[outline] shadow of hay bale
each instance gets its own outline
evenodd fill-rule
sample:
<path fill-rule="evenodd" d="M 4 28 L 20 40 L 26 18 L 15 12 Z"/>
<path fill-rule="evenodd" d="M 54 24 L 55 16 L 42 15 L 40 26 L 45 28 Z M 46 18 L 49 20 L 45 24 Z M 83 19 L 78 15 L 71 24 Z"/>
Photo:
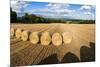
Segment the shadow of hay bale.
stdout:
<path fill-rule="evenodd" d="M 90 46 L 91 48 L 86 47 L 84 46 L 80 48 L 80 55 L 81 61 L 79 60 L 77 56 L 70 52 L 65 54 L 65 55 L 61 61 L 61 62 L 57 59 L 57 55 L 55 54 L 52 55 L 48 57 L 41 61 L 38 65 L 45 64 L 52 64 L 65 63 L 71 63 L 80 62 L 84 62 L 95 61 L 95 43 L 90 42 Z"/>
<path fill-rule="evenodd" d="M 90 44 L 91 48 L 86 47 L 84 46 L 80 48 L 80 53 L 81 61 L 84 62 L 95 61 L 95 43 L 90 42 Z"/>
<path fill-rule="evenodd" d="M 40 61 L 38 65 L 45 64 L 57 64 L 59 62 L 57 58 L 57 56 L 58 55 L 54 54 L 49 56 L 48 57 L 41 61 Z"/>
<path fill-rule="evenodd" d="M 70 53 L 65 54 L 65 55 L 61 61 L 61 63 L 70 63 L 75 62 L 79 62 L 79 60 L 77 56 L 69 52 Z"/>

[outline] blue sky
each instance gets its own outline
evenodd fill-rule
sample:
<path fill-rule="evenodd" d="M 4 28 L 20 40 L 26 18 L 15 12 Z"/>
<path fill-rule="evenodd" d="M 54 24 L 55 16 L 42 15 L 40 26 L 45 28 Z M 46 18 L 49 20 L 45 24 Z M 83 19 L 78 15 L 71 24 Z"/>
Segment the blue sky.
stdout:
<path fill-rule="evenodd" d="M 25 14 L 26 13 L 33 14 L 41 16 L 48 18 L 59 18 L 74 19 L 79 19 L 92 20 L 90 19 L 94 20 L 95 18 L 95 6 L 93 5 L 83 5 L 75 4 L 61 3 L 56 3 L 42 2 L 35 2 L 31 1 L 33 2 L 21 1 L 11 1 L 11 7 L 13 11 L 16 11 L 18 16 L 21 16 Z"/>

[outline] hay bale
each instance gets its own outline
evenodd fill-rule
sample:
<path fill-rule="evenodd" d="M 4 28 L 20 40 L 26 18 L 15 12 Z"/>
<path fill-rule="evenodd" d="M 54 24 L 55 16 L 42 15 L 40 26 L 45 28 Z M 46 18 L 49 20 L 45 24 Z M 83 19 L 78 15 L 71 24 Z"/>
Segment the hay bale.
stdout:
<path fill-rule="evenodd" d="M 30 32 L 26 31 L 23 31 L 21 35 L 21 39 L 24 41 L 27 41 L 29 37 Z"/>
<path fill-rule="evenodd" d="M 60 33 L 54 33 L 52 36 L 52 41 L 53 45 L 58 46 L 62 44 L 62 37 Z"/>
<path fill-rule="evenodd" d="M 21 29 L 17 29 L 15 33 L 16 38 L 20 38 L 21 36 L 21 34 L 23 30 Z"/>
<path fill-rule="evenodd" d="M 29 39 L 31 43 L 36 44 L 39 42 L 39 33 L 37 32 L 31 32 L 29 36 Z"/>
<path fill-rule="evenodd" d="M 66 44 L 67 44 L 71 43 L 72 39 L 72 34 L 69 32 L 63 32 L 62 34 L 63 38 L 63 42 Z"/>
<path fill-rule="evenodd" d="M 43 32 L 41 35 L 41 36 L 40 40 L 42 45 L 49 45 L 51 42 L 51 37 L 49 33 L 50 32 Z"/>
<path fill-rule="evenodd" d="M 10 31 L 10 36 L 13 37 L 15 33 L 15 29 L 13 28 L 11 28 Z"/>

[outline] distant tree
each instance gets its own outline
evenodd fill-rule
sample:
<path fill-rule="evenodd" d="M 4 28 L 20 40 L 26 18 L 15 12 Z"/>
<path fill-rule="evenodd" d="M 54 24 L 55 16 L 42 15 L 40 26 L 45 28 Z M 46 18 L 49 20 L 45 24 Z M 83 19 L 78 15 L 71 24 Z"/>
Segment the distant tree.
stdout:
<path fill-rule="evenodd" d="M 26 14 L 22 17 L 23 22 L 25 23 L 29 22 L 29 17 L 28 13 L 24 13 Z"/>
<path fill-rule="evenodd" d="M 10 9 L 10 18 L 11 22 L 17 22 L 17 14 L 14 10 L 13 12 L 11 7 Z"/>

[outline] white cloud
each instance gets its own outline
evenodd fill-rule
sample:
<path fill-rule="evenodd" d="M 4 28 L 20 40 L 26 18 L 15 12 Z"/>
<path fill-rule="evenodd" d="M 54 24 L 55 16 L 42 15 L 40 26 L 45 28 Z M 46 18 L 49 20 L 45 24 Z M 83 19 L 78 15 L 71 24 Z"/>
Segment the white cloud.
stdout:
<path fill-rule="evenodd" d="M 90 10 L 87 12 L 88 11 L 81 12 L 80 10 L 76 10 L 78 11 L 68 8 L 71 7 L 69 4 L 60 4 L 50 3 L 46 5 L 46 7 L 41 10 L 41 9 L 36 10 L 35 8 L 33 11 L 33 12 L 37 12 L 38 14 L 38 12 L 42 12 L 42 14 L 40 13 L 41 15 L 45 17 L 58 18 L 67 18 L 74 19 L 72 18 L 77 19 L 94 19 L 94 16 L 90 13 L 92 12 L 88 12 L 90 11 L 91 7 L 92 6 L 81 6 L 81 10 L 82 9 Z M 79 14 L 79 12 L 80 12 L 80 13 Z"/>
<path fill-rule="evenodd" d="M 91 6 L 83 5 L 85 6 L 81 6 L 79 10 L 85 10 L 83 9 L 87 10 L 91 10 L 92 7 Z"/>
<path fill-rule="evenodd" d="M 45 6 L 48 8 L 46 8 L 48 12 L 51 12 L 56 14 L 57 15 L 61 15 L 68 14 L 76 11 L 72 9 L 68 9 L 70 8 L 70 5 L 65 3 L 50 3 Z"/>
<path fill-rule="evenodd" d="M 12 10 L 17 12 L 18 13 L 24 12 L 24 7 L 25 9 L 28 5 L 29 4 L 24 1 L 20 1 L 16 0 L 18 1 L 12 0 L 11 2 L 11 6 Z"/>
<path fill-rule="evenodd" d="M 52 3 L 50 3 L 46 5 L 47 7 L 52 6 Z"/>
<path fill-rule="evenodd" d="M 95 15 L 93 13 L 89 12 L 84 12 L 85 15 L 90 17 L 91 18 L 95 18 Z"/>
<path fill-rule="evenodd" d="M 65 3 L 50 3 L 45 6 L 51 9 L 55 9 L 66 8 L 70 7 L 70 5 Z"/>
<path fill-rule="evenodd" d="M 33 13 L 37 13 L 39 12 L 46 13 L 42 15 L 56 16 L 66 16 L 64 15 L 68 16 L 67 15 L 75 12 L 75 10 L 69 9 L 70 5 L 69 4 L 61 3 L 51 3 L 44 5 L 47 7 L 43 8 L 42 7 L 42 11 L 40 7 L 40 9 L 33 9 Z"/>
<path fill-rule="evenodd" d="M 92 15 L 92 13 L 90 12 L 84 12 L 84 14 L 88 15 Z"/>

